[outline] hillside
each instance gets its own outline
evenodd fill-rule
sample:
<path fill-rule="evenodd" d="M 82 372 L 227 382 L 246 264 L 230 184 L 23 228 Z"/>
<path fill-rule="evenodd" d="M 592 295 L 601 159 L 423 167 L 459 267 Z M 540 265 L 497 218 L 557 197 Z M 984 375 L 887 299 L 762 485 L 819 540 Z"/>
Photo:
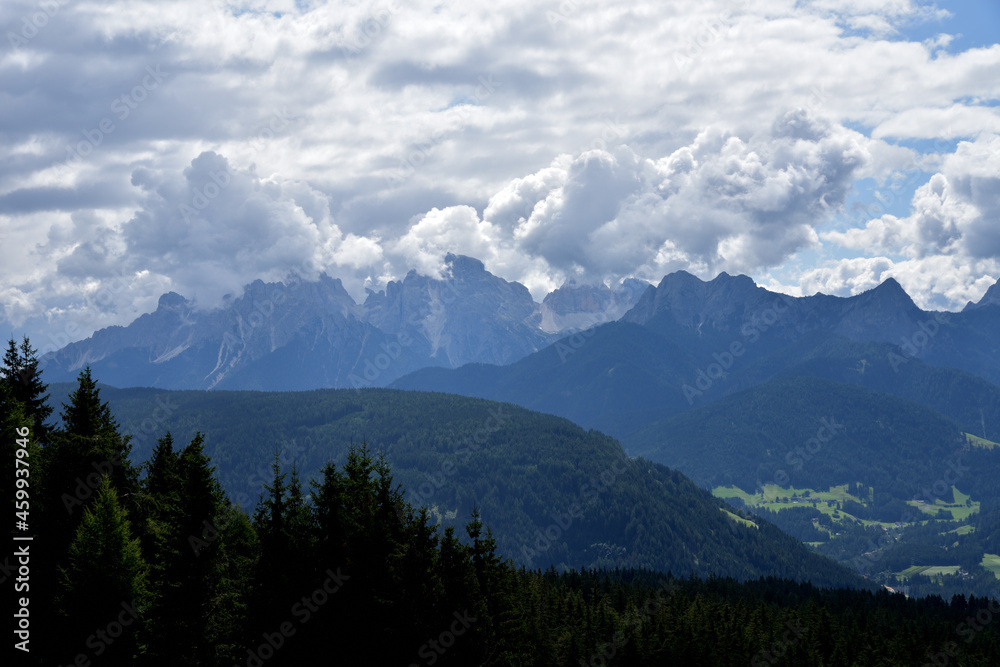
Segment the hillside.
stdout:
<path fill-rule="evenodd" d="M 991 559 L 996 550 L 995 526 L 1000 514 L 1000 448 L 990 441 L 966 434 L 959 424 L 914 402 L 850 385 L 807 376 L 776 379 L 709 405 L 653 424 L 629 439 L 635 451 L 655 461 L 674 466 L 705 487 L 767 519 L 826 554 L 886 584 L 921 594 L 990 594 L 998 585 Z"/>
<path fill-rule="evenodd" d="M 913 402 L 850 385 L 817 378 L 800 376 L 774 380 L 717 402 L 653 424 L 628 439 L 634 453 L 682 470 L 700 485 L 712 487 L 734 485 L 750 493 L 768 483 L 784 480 L 805 488 L 825 488 L 852 480 L 899 497 L 912 497 L 923 485 L 932 484 L 949 458 L 960 455 L 967 445 L 960 425 Z"/>
<path fill-rule="evenodd" d="M 863 387 L 921 404 L 960 423 L 965 431 L 987 438 L 1000 431 L 1000 387 L 969 371 L 930 364 L 903 346 L 881 341 L 857 341 L 827 330 L 816 330 L 790 337 L 775 328 L 744 339 L 704 330 L 700 336 L 676 324 L 660 324 L 653 328 L 623 321 L 607 324 L 581 334 L 565 337 L 544 349 L 508 366 L 468 365 L 457 369 L 425 368 L 398 379 L 390 386 L 402 389 L 440 391 L 507 401 L 571 419 L 584 426 L 600 429 L 621 439 L 632 452 L 632 435 L 655 422 L 713 402 L 778 377 L 814 376 Z"/>
<path fill-rule="evenodd" d="M 327 460 L 340 461 L 353 443 L 364 441 L 386 457 L 409 502 L 427 507 L 445 523 L 462 523 L 475 505 L 481 509 L 483 521 L 493 529 L 501 553 L 531 567 L 630 566 L 704 576 L 714 574 L 746 580 L 764 576 L 790 577 L 822 585 L 861 586 L 864 582 L 767 523 L 755 519 L 756 528 L 729 516 L 733 510 L 677 472 L 641 459 L 627 459 L 619 443 L 598 432 L 585 430 L 564 419 L 536 413 L 512 405 L 439 394 L 368 389 L 282 393 L 134 390 L 102 389 L 124 432 L 136 434 L 134 456 L 145 460 L 157 436 L 170 429 L 176 441 L 184 442 L 200 431 L 205 434 L 205 451 L 213 461 L 224 489 L 251 511 L 275 455 L 287 467 L 294 465 L 304 480 L 312 477 Z M 54 401 L 64 387 L 53 387 Z"/>

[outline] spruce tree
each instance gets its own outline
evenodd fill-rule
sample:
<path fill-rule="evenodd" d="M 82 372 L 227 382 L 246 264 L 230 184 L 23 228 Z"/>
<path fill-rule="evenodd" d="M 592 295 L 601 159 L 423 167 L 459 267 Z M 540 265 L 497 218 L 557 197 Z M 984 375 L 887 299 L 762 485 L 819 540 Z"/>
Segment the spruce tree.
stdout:
<path fill-rule="evenodd" d="M 25 335 L 19 347 L 11 337 L 0 368 L 0 380 L 7 388 L 11 398 L 21 404 L 26 415 L 32 422 L 32 436 L 37 442 L 45 443 L 51 431 L 46 422 L 52 413 L 52 409 L 47 403 L 49 396 L 46 392 L 48 387 L 41 379 L 37 350 L 31 347 L 29 339 Z"/>
<path fill-rule="evenodd" d="M 95 655 L 100 651 L 101 665 L 137 665 L 138 644 L 137 639 L 147 601 L 146 577 L 147 569 L 138 539 L 133 536 L 127 514 L 119 502 L 118 495 L 108 478 L 103 478 L 93 504 L 84 511 L 80 524 L 69 547 L 67 567 L 61 569 L 62 594 L 59 599 L 59 608 L 65 619 L 67 660 L 92 648 Z"/>

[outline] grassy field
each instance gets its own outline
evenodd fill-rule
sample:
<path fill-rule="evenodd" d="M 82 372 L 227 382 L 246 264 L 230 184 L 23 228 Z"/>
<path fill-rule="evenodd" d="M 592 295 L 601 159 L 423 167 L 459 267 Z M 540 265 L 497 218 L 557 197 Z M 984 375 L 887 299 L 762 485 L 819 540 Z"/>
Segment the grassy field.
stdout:
<path fill-rule="evenodd" d="M 828 504 L 851 500 L 867 506 L 869 502 L 868 498 L 862 499 L 847 493 L 848 484 L 837 486 L 825 491 L 819 491 L 792 487 L 784 488 L 773 484 L 769 484 L 754 493 L 748 493 L 736 487 L 717 487 L 711 492 L 717 497 L 724 499 L 740 498 L 748 507 L 763 508 L 776 512 L 793 507 L 813 507 L 818 511 L 831 517 L 835 525 L 847 521 L 858 522 L 866 526 L 878 525 L 886 529 L 894 528 L 895 524 L 864 519 L 855 516 Z M 930 520 L 948 518 L 944 516 L 939 516 L 942 510 L 947 510 L 956 521 L 965 521 L 971 515 L 979 511 L 981 505 L 977 502 L 972 502 L 967 506 L 968 496 L 953 487 L 954 503 L 947 503 L 939 498 L 932 504 L 908 501 L 911 506 L 918 509 Z M 972 526 L 963 526 L 952 531 L 959 535 L 963 535 L 973 531 Z M 817 526 L 823 531 L 832 534 L 837 530 L 823 526 Z"/>
<path fill-rule="evenodd" d="M 797 497 L 800 501 L 810 503 L 815 500 L 822 504 L 831 500 L 836 501 L 853 500 L 860 503 L 866 503 L 868 499 L 860 499 L 847 493 L 847 484 L 834 487 L 827 491 L 818 491 L 811 489 L 785 488 L 772 484 L 768 484 L 755 494 L 749 494 L 736 487 L 716 487 L 712 492 L 716 497 L 725 498 L 739 497 L 749 506 L 763 506 L 774 510 L 796 505 L 792 499 Z M 778 498 L 788 498 L 789 502 L 779 502 Z"/>
<path fill-rule="evenodd" d="M 839 527 L 855 521 L 868 526 L 876 524 L 888 529 L 894 528 L 896 524 L 860 519 L 836 507 L 849 499 L 868 508 L 871 501 L 869 497 L 859 498 L 847 492 L 850 485 L 846 484 L 823 491 L 790 487 L 784 488 L 769 483 L 755 493 L 748 493 L 736 487 L 717 487 L 711 492 L 717 497 L 725 499 L 739 498 L 749 507 L 766 509 L 776 512 L 795 507 L 810 507 L 832 518 L 833 526 L 812 524 L 823 533 L 829 534 L 832 539 L 843 529 Z M 952 520 L 964 522 L 980 510 L 980 504 L 952 486 L 953 502 L 948 503 L 937 497 L 933 503 L 908 501 L 909 505 L 921 511 L 913 513 L 918 517 L 923 516 L 925 520 L 915 520 L 913 524 L 926 524 L 936 520 Z M 911 567 L 895 574 L 902 578 L 924 577 L 941 585 L 943 576 L 957 574 L 960 570 L 960 565 L 922 565 Z M 985 554 L 981 565 L 1000 580 L 1000 555 Z M 942 530 L 947 526 L 947 534 L 954 534 L 956 547 L 960 537 L 975 532 L 974 527 L 967 524 L 956 527 L 952 524 L 942 524 Z M 969 436 L 971 446 L 984 447 L 1000 446 L 989 441 Z M 746 520 L 727 512 L 733 519 L 748 524 Z M 813 547 L 819 547 L 823 542 L 806 542 Z M 950 513 L 950 517 L 941 513 L 946 510 Z"/>
<path fill-rule="evenodd" d="M 775 512 L 798 506 L 812 506 L 822 513 L 830 516 L 836 522 L 848 519 L 860 522 L 867 526 L 876 524 L 888 528 L 895 524 L 861 519 L 829 505 L 829 501 L 842 502 L 849 499 L 866 505 L 868 499 L 862 500 L 848 493 L 846 484 L 834 487 L 827 491 L 817 491 L 812 489 L 784 488 L 769 484 L 756 494 L 749 494 L 736 487 L 717 487 L 712 491 L 715 496 L 723 499 L 740 498 L 747 506 L 764 508 Z"/>
<path fill-rule="evenodd" d="M 984 568 L 990 571 L 1000 580 L 1000 556 L 988 553 L 985 554 L 981 564 Z"/>
<path fill-rule="evenodd" d="M 978 512 L 980 508 L 980 502 L 973 502 L 967 507 L 966 502 L 971 498 L 954 487 L 953 488 L 955 503 L 947 503 L 939 498 L 935 500 L 934 504 L 922 503 L 915 501 L 908 501 L 908 504 L 931 516 L 937 516 L 941 510 L 948 509 L 955 520 L 964 521 L 971 515 Z"/>
<path fill-rule="evenodd" d="M 956 574 L 959 570 L 961 566 L 955 565 L 953 566 L 913 566 L 899 573 L 900 576 L 907 577 L 911 577 L 919 575 L 931 577 L 943 575 L 949 575 Z"/>
<path fill-rule="evenodd" d="M 987 448 L 1000 447 L 1000 443 L 998 443 L 991 441 L 966 433 L 967 442 L 972 446 L 977 447 Z"/>
<path fill-rule="evenodd" d="M 720 508 L 721 510 L 733 520 L 740 524 L 753 527 L 758 528 L 757 524 L 752 521 L 743 518 L 727 510 Z"/>

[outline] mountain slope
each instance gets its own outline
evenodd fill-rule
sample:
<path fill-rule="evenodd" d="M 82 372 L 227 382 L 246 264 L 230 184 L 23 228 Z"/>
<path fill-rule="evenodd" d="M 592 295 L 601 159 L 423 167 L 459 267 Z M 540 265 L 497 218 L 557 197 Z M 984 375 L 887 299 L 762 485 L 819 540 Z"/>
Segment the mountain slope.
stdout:
<path fill-rule="evenodd" d="M 636 454 L 678 469 L 703 486 L 735 485 L 751 493 L 769 482 L 815 489 L 859 481 L 877 492 L 890 492 L 893 496 L 908 499 L 918 494 L 921 486 L 933 485 L 949 458 L 959 457 L 968 446 L 960 425 L 913 402 L 858 387 L 810 377 L 779 378 L 714 403 L 653 424 L 632 436 L 629 441 Z"/>
<path fill-rule="evenodd" d="M 1000 426 L 1000 409 L 992 378 L 1000 376 L 1000 308 L 987 307 L 960 314 L 929 313 L 919 310 L 893 279 L 857 297 L 843 298 L 820 295 L 795 299 L 756 287 L 749 278 L 723 275 L 708 283 L 681 272 L 666 277 L 655 289 L 649 289 L 620 322 L 603 325 L 583 335 L 562 338 L 548 348 L 500 369 L 471 367 L 449 370 L 426 369 L 398 379 L 392 387 L 453 392 L 504 400 L 573 419 L 584 426 L 600 428 L 628 442 L 629 435 L 652 422 L 716 400 L 783 375 L 810 374 L 866 386 L 919 401 L 954 418 L 981 435 L 983 420 Z M 959 387 L 972 392 L 963 398 L 955 393 Z"/>
<path fill-rule="evenodd" d="M 167 388 L 189 387 L 212 388 L 268 388 L 283 390 L 330 385 L 349 385 L 351 376 L 362 377 L 383 351 L 401 348 L 396 338 L 361 320 L 362 313 L 338 281 L 325 276 L 315 283 L 267 284 L 256 280 L 238 299 L 231 299 L 223 309 L 207 312 L 197 311 L 176 293 L 162 296 L 155 312 L 142 316 L 127 327 L 114 327 L 96 332 L 90 339 L 68 345 L 44 362 L 45 374 L 53 381 L 70 381 L 84 365 L 90 365 L 97 377 L 119 386 L 143 385 Z M 416 345 L 413 354 L 397 354 L 388 368 L 398 375 L 430 363 Z"/>
<path fill-rule="evenodd" d="M 959 424 L 914 402 L 859 387 L 801 375 L 777 379 L 652 425 L 631 437 L 632 448 L 652 460 L 673 466 L 723 497 L 734 499 L 830 556 L 892 587 L 904 586 L 912 594 L 987 594 L 997 586 L 996 576 L 984 567 L 995 549 L 995 526 L 1000 517 L 1000 449 L 992 442 L 968 437 Z M 935 580 L 921 575 L 924 569 L 947 574 Z"/>
<path fill-rule="evenodd" d="M 163 294 L 155 311 L 141 316 L 126 327 L 110 327 L 46 356 L 40 361 L 52 381 L 70 381 L 88 363 L 98 376 L 117 386 L 154 386 L 163 388 L 300 390 L 313 388 L 382 386 L 411 371 L 426 367 L 456 367 L 468 363 L 509 364 L 554 342 L 558 331 L 584 328 L 616 319 L 632 306 L 649 284 L 631 279 L 614 288 L 569 283 L 551 294 L 543 304 L 537 304 L 523 285 L 494 276 L 475 258 L 449 254 L 444 259 L 445 269 L 440 279 L 409 272 L 402 281 L 390 281 L 382 292 L 369 290 L 363 305 L 355 303 L 340 281 L 323 275 L 313 283 L 293 278 L 283 283 L 253 282 L 237 297 L 228 297 L 218 310 L 199 310 L 177 293 Z"/>
<path fill-rule="evenodd" d="M 617 442 L 597 432 L 584 430 L 566 420 L 531 412 L 511 405 L 446 395 L 384 390 L 324 390 L 302 393 L 212 392 L 102 389 L 125 431 L 137 433 L 135 455 L 144 460 L 153 445 L 154 436 L 169 429 L 180 443 L 200 431 L 206 435 L 206 448 L 226 489 L 241 502 L 253 504 L 274 456 L 307 479 L 327 460 L 341 460 L 351 443 L 365 440 L 385 454 L 409 501 L 429 508 L 445 522 L 462 522 L 474 506 L 480 507 L 485 522 L 493 528 L 501 551 L 528 566 L 635 566 L 703 576 L 713 573 L 747 579 L 763 576 L 787 576 L 824 585 L 860 586 L 863 582 L 763 521 L 752 527 L 734 519 L 729 508 L 680 474 L 648 461 L 628 459 Z M 53 388 L 53 397 L 67 388 Z"/>
<path fill-rule="evenodd" d="M 669 340 L 644 327 L 624 322 L 614 322 L 563 338 L 552 345 L 509 366 L 468 365 L 455 370 L 427 368 L 401 378 L 392 384 L 393 388 L 438 391 L 511 402 L 529 408 L 563 416 L 589 428 L 596 428 L 621 436 L 635 427 L 690 408 L 682 389 L 686 377 L 695 363 L 698 341 L 689 335 L 681 335 L 679 340 Z"/>

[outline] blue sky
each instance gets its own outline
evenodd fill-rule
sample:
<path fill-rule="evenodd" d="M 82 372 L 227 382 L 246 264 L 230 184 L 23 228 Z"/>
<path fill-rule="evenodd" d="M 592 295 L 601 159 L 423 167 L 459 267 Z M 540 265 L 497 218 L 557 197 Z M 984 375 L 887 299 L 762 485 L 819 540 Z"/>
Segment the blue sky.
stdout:
<path fill-rule="evenodd" d="M 945 48 L 953 54 L 967 49 L 987 47 L 997 42 L 1000 29 L 1000 3 L 995 0 L 949 0 L 945 2 L 938 2 L 937 6 L 949 12 L 949 16 L 905 26 L 901 26 L 899 38 L 918 42 L 932 39 L 943 33 L 953 35 L 955 39 Z M 927 5 L 935 3 L 921 3 Z"/>
<path fill-rule="evenodd" d="M 1000 279 L 1000 82 L 1000 3 L 968 0 L 728 0 L 610 3 L 599 0 L 466 2 L 444 5 L 427 1 L 328 2 L 299 0 L 55 3 L 13 0 L 0 5 L 0 326 L 49 349 L 154 309 L 160 293 L 175 291 L 209 309 L 256 278 L 338 276 L 356 299 L 413 269 L 439 276 L 448 251 L 479 257 L 497 275 L 524 283 L 538 300 L 567 280 L 613 282 L 631 276 L 653 282 L 681 268 L 708 280 L 723 271 L 748 274 L 761 285 L 793 294 L 855 294 L 894 276 L 924 308 L 959 309 Z"/>

